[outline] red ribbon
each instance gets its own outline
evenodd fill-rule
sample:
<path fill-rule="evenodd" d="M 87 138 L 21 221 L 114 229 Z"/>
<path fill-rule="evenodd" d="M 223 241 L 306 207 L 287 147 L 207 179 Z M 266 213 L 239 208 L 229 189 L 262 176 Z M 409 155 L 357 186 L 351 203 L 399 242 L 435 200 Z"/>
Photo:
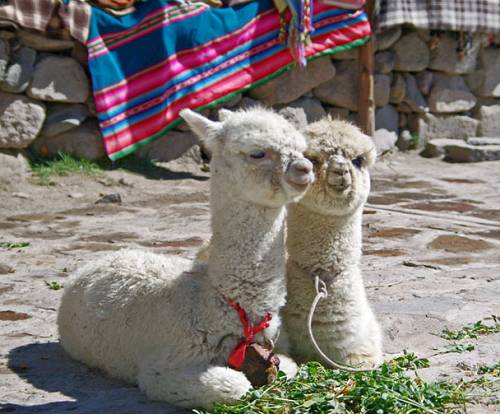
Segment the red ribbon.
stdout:
<path fill-rule="evenodd" d="M 237 303 L 230 299 L 226 299 L 228 304 L 235 310 L 238 312 L 240 320 L 243 326 L 243 334 L 244 338 L 235 348 L 228 357 L 228 364 L 235 369 L 239 369 L 243 363 L 245 359 L 247 348 L 252 344 L 254 336 L 261 331 L 269 327 L 269 323 L 273 316 L 268 312 L 261 320 L 258 325 L 254 326 L 249 322 L 245 310 Z"/>

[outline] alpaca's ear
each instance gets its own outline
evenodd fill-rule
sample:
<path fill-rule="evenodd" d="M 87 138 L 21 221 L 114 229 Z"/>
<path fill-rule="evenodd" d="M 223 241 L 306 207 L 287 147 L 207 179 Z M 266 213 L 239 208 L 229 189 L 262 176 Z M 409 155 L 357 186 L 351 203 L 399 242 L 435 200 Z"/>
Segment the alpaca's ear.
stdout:
<path fill-rule="evenodd" d="M 218 113 L 219 120 L 223 122 L 227 120 L 233 113 L 232 111 L 223 108 L 219 110 Z"/>
<path fill-rule="evenodd" d="M 213 121 L 189 109 L 182 109 L 179 114 L 186 122 L 192 131 L 199 137 L 201 141 L 208 145 L 210 147 L 212 141 L 217 134 L 222 128 L 222 123 Z"/>

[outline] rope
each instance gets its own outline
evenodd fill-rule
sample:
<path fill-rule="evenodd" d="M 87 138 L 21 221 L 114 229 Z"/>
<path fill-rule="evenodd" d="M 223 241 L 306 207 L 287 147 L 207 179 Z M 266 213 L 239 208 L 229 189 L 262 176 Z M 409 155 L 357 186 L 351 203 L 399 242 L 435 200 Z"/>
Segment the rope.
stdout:
<path fill-rule="evenodd" d="M 337 369 L 349 372 L 368 372 L 376 370 L 376 368 L 356 368 L 340 364 L 330 359 L 321 349 L 317 343 L 312 330 L 312 322 L 313 318 L 317 305 L 321 299 L 328 297 L 327 287 L 324 281 L 320 279 L 320 277 L 316 275 L 314 280 L 316 293 L 316 296 L 313 301 L 308 315 L 308 330 L 309 336 L 316 350 L 319 354 L 328 364 Z"/>

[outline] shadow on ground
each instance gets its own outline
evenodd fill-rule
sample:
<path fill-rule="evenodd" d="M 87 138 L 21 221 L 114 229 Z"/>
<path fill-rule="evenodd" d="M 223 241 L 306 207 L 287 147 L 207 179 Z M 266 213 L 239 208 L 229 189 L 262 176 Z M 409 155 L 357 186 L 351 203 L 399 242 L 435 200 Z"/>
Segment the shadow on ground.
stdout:
<path fill-rule="evenodd" d="M 72 412 L 77 413 L 101 413 L 104 406 L 106 413 L 117 413 L 126 414 L 130 413 L 173 414 L 188 413 L 162 404 L 151 402 L 136 388 L 123 383 L 109 379 L 79 363 L 72 360 L 67 356 L 58 342 L 50 343 L 35 343 L 13 349 L 8 356 L 8 368 L 37 389 L 56 394 L 57 401 L 29 406 L 24 406 L 6 403 L 0 406 L 0 412 L 27 413 L 37 413 L 41 412 L 54 413 Z M 68 398 L 68 401 L 61 401 L 61 394 Z"/>
<path fill-rule="evenodd" d="M 140 175 L 153 180 L 171 180 L 192 179 L 202 181 L 209 180 L 208 176 L 194 174 L 190 172 L 182 171 L 173 171 L 163 166 L 156 164 L 149 160 L 136 157 L 126 157 L 126 158 L 112 162 L 107 160 L 99 164 L 104 169 L 112 170 L 117 169 L 122 169 L 132 173 Z"/>

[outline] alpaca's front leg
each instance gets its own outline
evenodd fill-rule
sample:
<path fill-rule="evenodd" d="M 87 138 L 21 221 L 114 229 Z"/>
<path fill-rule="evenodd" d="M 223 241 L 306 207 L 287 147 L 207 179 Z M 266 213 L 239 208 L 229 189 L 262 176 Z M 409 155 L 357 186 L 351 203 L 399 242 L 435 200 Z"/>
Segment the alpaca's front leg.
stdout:
<path fill-rule="evenodd" d="M 248 392 L 253 387 L 243 373 L 230 368 L 218 366 L 203 367 L 179 367 L 174 369 L 162 367 L 161 364 L 154 364 L 150 363 L 140 369 L 138 380 L 139 387 L 149 398 L 167 402 L 174 405 L 186 408 L 198 408 L 211 409 L 214 403 L 234 403 Z"/>
<path fill-rule="evenodd" d="M 345 365 L 362 368 L 373 368 L 378 366 L 383 361 L 382 348 L 382 336 L 380 327 L 370 307 L 360 305 L 356 312 L 354 312 L 349 315 L 342 315 L 339 319 L 337 315 L 332 315 L 332 322 L 324 324 L 323 323 L 317 324 L 313 327 L 317 341 L 325 354 L 335 361 Z"/>

